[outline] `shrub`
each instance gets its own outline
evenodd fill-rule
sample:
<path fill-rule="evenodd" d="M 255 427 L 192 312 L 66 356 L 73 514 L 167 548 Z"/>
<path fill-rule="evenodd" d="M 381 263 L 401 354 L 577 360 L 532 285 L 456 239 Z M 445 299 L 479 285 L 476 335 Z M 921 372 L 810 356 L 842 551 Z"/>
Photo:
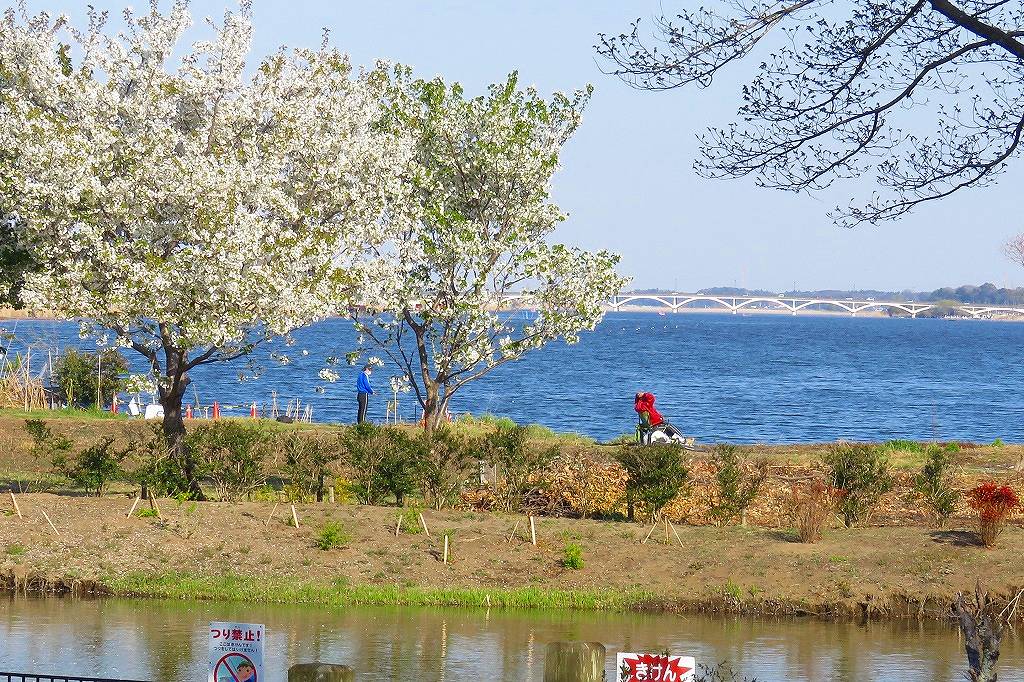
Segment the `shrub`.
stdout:
<path fill-rule="evenodd" d="M 151 508 L 144 508 L 138 510 L 135 515 L 139 518 L 157 518 L 158 514 L 156 510 Z"/>
<path fill-rule="evenodd" d="M 426 503 L 438 510 L 454 505 L 460 497 L 466 481 L 472 476 L 478 465 L 479 458 L 472 442 L 447 428 L 439 428 L 431 432 L 425 432 L 418 437 L 416 443 L 416 470 L 422 494 Z"/>
<path fill-rule="evenodd" d="M 961 496 L 953 484 L 955 459 L 954 454 L 946 448 L 931 446 L 927 452 L 929 458 L 914 480 L 914 490 L 923 498 L 935 517 L 937 525 L 941 528 L 947 519 L 955 510 Z"/>
<path fill-rule="evenodd" d="M 237 421 L 221 420 L 200 425 L 187 435 L 186 445 L 199 463 L 202 474 L 214 484 L 223 498 L 237 501 L 251 491 L 266 484 L 265 461 L 269 438 L 265 430 L 257 425 L 252 425 Z"/>
<path fill-rule="evenodd" d="M 126 479 L 140 486 L 140 495 L 145 498 L 149 492 L 158 496 L 189 490 L 188 480 L 181 466 L 181 461 L 177 458 L 170 457 L 166 439 L 161 423 L 144 424 L 140 430 L 127 429 L 128 444 L 126 450 L 130 464 Z"/>
<path fill-rule="evenodd" d="M 109 437 L 103 439 L 77 453 L 73 452 L 73 444 L 66 436 L 54 434 L 44 420 L 29 419 L 24 422 L 33 442 L 31 453 L 36 460 L 48 458 L 54 472 L 67 478 L 73 486 L 100 496 L 110 482 L 123 476 L 121 462 L 126 454 L 113 448 L 114 439 Z"/>
<path fill-rule="evenodd" d="M 1020 501 L 1013 489 L 1006 485 L 1000 486 L 994 482 L 986 482 L 969 491 L 967 496 L 970 506 L 979 512 L 979 539 L 986 548 L 994 546 L 1008 516 L 1020 506 Z"/>
<path fill-rule="evenodd" d="M 29 452 L 36 461 L 43 460 L 51 463 L 56 459 L 68 456 L 72 449 L 73 444 L 66 436 L 54 434 L 44 420 L 32 419 L 25 419 L 26 430 L 32 440 L 32 446 Z"/>
<path fill-rule="evenodd" d="M 710 516 L 717 521 L 718 525 L 726 525 L 742 515 L 758 494 L 767 475 L 767 466 L 765 462 L 757 462 L 749 471 L 739 456 L 739 449 L 735 445 L 721 444 L 714 448 L 712 458 L 716 466 L 716 499 L 711 505 L 709 511 Z"/>
<path fill-rule="evenodd" d="M 124 477 L 121 462 L 126 454 L 113 448 L 114 438 L 107 437 L 74 455 L 54 459 L 54 468 L 69 479 L 73 486 L 101 496 L 110 482 Z"/>
<path fill-rule="evenodd" d="M 281 435 L 276 439 L 275 446 L 283 456 L 284 471 L 291 484 L 290 498 L 303 499 L 315 497 L 317 502 L 323 502 L 326 478 L 333 474 L 334 466 L 340 456 L 340 445 L 335 439 L 319 435 L 303 435 L 295 430 Z"/>
<path fill-rule="evenodd" d="M 821 539 L 822 533 L 836 505 L 836 491 L 829 486 L 819 481 L 814 481 L 793 486 L 791 505 L 794 523 L 799 540 L 804 543 L 814 543 Z"/>
<path fill-rule="evenodd" d="M 627 515 L 630 520 L 634 520 L 636 507 L 640 505 L 649 518 L 656 518 L 662 508 L 674 499 L 689 479 L 689 469 L 684 459 L 684 449 L 676 445 L 665 444 L 627 446 L 620 448 L 615 455 L 615 459 L 627 471 L 626 493 Z"/>
<path fill-rule="evenodd" d="M 893 488 L 893 479 L 889 472 L 888 460 L 880 450 L 872 446 L 861 444 L 840 444 L 832 447 L 823 460 L 829 471 L 830 483 L 839 493 L 838 505 L 846 526 L 851 527 L 857 522 L 865 518 L 883 495 Z"/>
<path fill-rule="evenodd" d="M 124 377 L 130 369 L 127 360 L 118 349 L 109 348 L 95 353 L 85 352 L 69 349 L 61 354 L 54 363 L 53 376 L 57 397 L 70 406 L 87 407 L 101 407 L 112 402 L 113 397 L 123 389 L 125 384 Z M 97 393 L 101 402 L 97 406 Z"/>
<path fill-rule="evenodd" d="M 384 503 L 389 495 L 394 497 L 398 505 L 403 505 L 405 496 L 415 491 L 416 457 L 414 442 L 402 432 L 396 429 L 364 423 L 349 429 L 342 437 L 342 443 L 346 451 L 347 463 L 351 469 L 353 476 L 351 489 L 361 503 L 378 505 Z"/>
<path fill-rule="evenodd" d="M 329 521 L 323 525 L 315 540 L 315 545 L 320 549 L 326 551 L 347 545 L 351 541 L 351 536 L 347 533 L 339 522 Z"/>
<path fill-rule="evenodd" d="M 741 677 L 727 662 L 722 662 L 715 664 L 698 664 L 698 668 L 692 682 L 758 682 L 757 678 L 753 678 Z"/>
<path fill-rule="evenodd" d="M 531 448 L 529 442 L 530 428 L 516 425 L 509 427 L 499 425 L 497 429 L 480 439 L 479 444 L 482 457 L 495 468 L 502 481 L 495 491 L 495 505 L 498 510 L 509 512 L 521 511 L 526 495 L 539 487 L 539 473 L 549 466 L 558 453 L 557 448 Z"/>
<path fill-rule="evenodd" d="M 575 570 L 579 570 L 584 568 L 583 550 L 579 544 L 573 543 L 567 543 L 564 548 L 561 563 L 564 568 Z"/>
<path fill-rule="evenodd" d="M 410 534 L 414 535 L 423 533 L 423 528 L 420 523 L 419 514 L 421 513 L 419 509 L 414 507 L 408 507 L 402 509 L 397 515 L 395 519 L 396 526 L 401 518 L 400 532 L 406 534 Z"/>

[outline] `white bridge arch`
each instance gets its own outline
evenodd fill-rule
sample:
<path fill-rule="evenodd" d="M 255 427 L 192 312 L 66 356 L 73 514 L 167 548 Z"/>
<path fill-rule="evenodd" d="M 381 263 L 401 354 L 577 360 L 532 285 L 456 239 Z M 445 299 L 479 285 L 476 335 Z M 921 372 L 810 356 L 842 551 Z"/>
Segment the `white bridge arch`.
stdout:
<path fill-rule="evenodd" d="M 826 306 L 854 315 L 865 310 L 899 310 L 913 317 L 921 313 L 936 307 L 935 303 L 854 299 L 834 299 L 814 297 L 729 296 L 702 294 L 676 293 L 648 293 L 624 292 L 611 297 L 606 304 L 607 309 L 617 311 L 630 304 L 639 304 L 650 310 L 666 309 L 672 311 L 677 311 L 683 308 L 695 308 L 694 303 L 703 303 L 702 307 L 723 309 L 735 314 L 744 310 L 752 310 L 766 306 L 787 311 L 794 315 L 813 306 Z M 1010 314 L 1024 316 L 1024 307 L 1020 307 L 974 304 L 956 304 L 952 307 L 964 316 L 976 319 L 996 314 Z M 502 303 L 529 307 L 530 295 L 521 293 L 509 293 L 501 297 Z"/>
<path fill-rule="evenodd" d="M 726 309 L 734 314 L 745 309 L 767 306 L 788 311 L 794 315 L 813 306 L 827 306 L 855 315 L 861 311 L 892 309 L 901 311 L 913 317 L 937 306 L 933 303 L 847 299 L 839 299 L 781 296 L 777 297 L 763 296 L 731 296 L 679 293 L 646 293 L 624 292 L 610 298 L 608 308 L 616 311 L 629 304 L 641 304 L 654 310 L 663 309 L 674 311 L 688 307 L 693 308 L 694 303 L 704 303 L 704 307 Z M 1024 308 L 988 305 L 958 304 L 953 307 L 967 317 L 978 318 L 999 313 L 1024 315 Z"/>

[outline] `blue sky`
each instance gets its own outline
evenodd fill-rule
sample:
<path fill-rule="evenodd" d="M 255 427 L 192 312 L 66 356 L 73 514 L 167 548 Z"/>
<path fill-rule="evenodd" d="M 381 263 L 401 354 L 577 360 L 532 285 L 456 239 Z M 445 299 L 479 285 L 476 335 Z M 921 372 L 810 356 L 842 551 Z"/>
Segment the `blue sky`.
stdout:
<path fill-rule="evenodd" d="M 997 186 L 970 191 L 922 208 L 899 222 L 848 230 L 834 226 L 825 215 L 834 204 L 869 195 L 875 186 L 870 179 L 845 183 L 821 195 L 794 194 L 756 188 L 752 180 L 714 181 L 698 178 L 691 168 L 697 149 L 696 135 L 710 125 L 729 122 L 738 102 L 738 88 L 754 64 L 737 64 L 712 89 L 651 93 L 637 91 L 600 72 L 593 48 L 598 32 L 618 33 L 637 17 L 648 19 L 662 6 L 670 12 L 676 0 L 520 0 L 516 2 L 377 0 L 254 0 L 256 54 L 262 56 L 280 46 L 318 46 L 323 26 L 331 29 L 332 41 L 361 64 L 381 57 L 412 65 L 420 76 L 440 74 L 463 83 L 472 94 L 514 69 L 543 91 L 571 90 L 591 82 L 597 89 L 579 132 L 566 148 L 554 186 L 554 198 L 571 216 L 558 231 L 558 240 L 591 248 L 608 248 L 623 255 L 621 270 L 634 278 L 633 286 L 691 290 L 720 284 L 779 290 L 821 288 L 925 289 L 987 281 L 1003 286 L 1024 286 L 1024 271 L 1003 258 L 1001 244 L 1024 227 L 1020 187 L 1024 186 L 1024 161 L 999 179 Z M 28 1 L 30 11 L 64 12 L 81 23 L 86 2 Z M 229 0 L 193 1 L 192 9 L 197 25 L 207 16 L 220 18 Z M 90 0 L 117 18 L 125 0 Z M 932 124 L 922 112 L 918 131 L 929 132 Z M 141 12 L 147 3 L 135 2 Z"/>

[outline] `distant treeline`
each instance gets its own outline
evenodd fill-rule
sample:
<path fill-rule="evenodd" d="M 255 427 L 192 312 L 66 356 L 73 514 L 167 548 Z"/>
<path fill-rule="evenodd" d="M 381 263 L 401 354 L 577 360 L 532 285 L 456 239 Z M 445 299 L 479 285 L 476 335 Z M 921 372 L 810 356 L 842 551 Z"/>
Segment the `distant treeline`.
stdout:
<path fill-rule="evenodd" d="M 865 290 L 807 290 L 778 292 L 759 289 L 750 289 L 734 287 L 712 287 L 699 290 L 699 294 L 719 296 L 777 296 L 781 294 L 786 297 L 843 299 L 852 298 L 860 300 L 872 299 L 893 301 L 938 302 L 954 302 L 970 304 L 983 304 L 1013 306 L 1024 306 L 1024 288 L 1000 288 L 988 282 L 979 286 L 973 285 L 965 285 L 958 287 L 944 287 L 930 292 Z M 673 292 L 663 289 L 634 290 L 634 293 L 659 294 L 668 294 Z"/>

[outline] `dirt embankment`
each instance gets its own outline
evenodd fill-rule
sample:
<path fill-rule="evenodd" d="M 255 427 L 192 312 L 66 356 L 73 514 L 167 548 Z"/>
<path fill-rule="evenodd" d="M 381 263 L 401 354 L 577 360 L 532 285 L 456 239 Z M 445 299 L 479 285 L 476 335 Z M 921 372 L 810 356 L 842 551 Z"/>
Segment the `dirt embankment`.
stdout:
<path fill-rule="evenodd" d="M 706 526 L 713 471 L 704 455 L 691 460 L 692 484 L 666 511 L 679 536 L 660 527 L 642 544 L 649 527 L 626 522 L 538 517 L 538 546 L 531 545 L 525 518 L 471 509 L 423 513 L 431 533 L 415 532 L 417 515 L 407 515 L 396 538 L 397 508 L 334 504 L 296 504 L 299 528 L 291 527 L 288 504 L 158 501 L 162 518 L 126 516 L 133 499 L 129 484 L 100 499 L 66 492 L 18 494 L 23 519 L 17 516 L 6 491 L 0 498 L 0 589 L 76 591 L 165 596 L 340 602 L 360 596 L 365 600 L 402 598 L 401 594 L 428 591 L 430 603 L 468 604 L 490 599 L 503 604 L 498 594 L 522 590 L 568 594 L 560 603 L 777 614 L 798 613 L 830 617 L 942 616 L 958 590 L 973 589 L 977 579 L 995 591 L 1011 595 L 1024 581 L 1018 558 L 1024 532 L 1016 516 L 995 550 L 976 546 L 970 511 L 964 508 L 942 529 L 933 529 L 921 503 L 913 497 L 909 481 L 925 460 L 921 451 L 894 449 L 890 458 L 899 482 L 862 529 L 831 528 L 818 544 L 799 544 L 790 529 L 787 502 L 792 484 L 820 474 L 820 459 L 827 445 L 744 447 L 744 455 L 767 459 L 771 472 L 764 489 L 747 514 L 748 528 Z M 555 468 L 549 488 L 558 491 L 552 511 L 591 516 L 619 512 L 623 474 L 609 459 L 609 447 L 555 438 L 568 461 Z M 1020 491 L 1024 446 L 962 446 L 959 455 L 961 489 L 988 478 L 1012 483 Z M 0 414 L 0 486 L 45 478 L 47 465 L 31 458 L 23 415 Z M 108 435 L 124 438 L 125 420 L 58 418 L 46 417 L 53 429 L 83 444 Z M 319 550 L 317 540 L 328 522 L 341 523 L 339 547 Z M 562 561 L 569 543 L 582 547 L 583 568 L 566 568 Z M 442 535 L 450 535 L 451 562 L 442 561 Z M 574 599 L 597 594 L 635 595 L 627 599 Z M 524 603 L 547 603 L 534 595 Z"/>
<path fill-rule="evenodd" d="M 645 592 L 649 600 L 632 606 L 692 610 L 731 610 L 752 613 L 799 613 L 830 617 L 943 616 L 957 590 L 971 589 L 979 578 L 989 587 L 1010 595 L 1024 580 L 1018 564 L 1024 529 L 1009 527 L 995 550 L 978 547 L 967 528 L 881 527 L 830 530 L 819 544 L 798 544 L 788 531 L 764 528 L 675 526 L 679 539 L 659 526 L 645 545 L 646 527 L 623 522 L 543 518 L 537 521 L 538 546 L 532 546 L 524 521 L 509 542 L 518 517 L 462 511 L 423 512 L 431 534 L 394 533 L 399 509 L 349 505 L 296 505 L 300 528 L 289 526 L 290 507 L 271 503 L 194 503 L 159 500 L 162 518 L 125 517 L 132 500 L 125 496 L 94 498 L 31 494 L 17 496 L 23 519 L 12 513 L 8 495 L 0 521 L 0 587 L 176 595 L 174 582 L 189 578 L 207 579 L 212 585 L 243 578 L 299 586 L 366 586 L 500 592 L 524 588 L 582 592 Z M 315 544 L 326 522 L 341 523 L 344 545 L 324 551 Z M 585 566 L 574 570 L 561 565 L 566 544 L 581 545 Z M 442 535 L 450 535 L 450 564 L 441 562 Z M 145 586 L 160 583 L 160 593 Z M 199 592 L 190 596 L 226 596 Z"/>

